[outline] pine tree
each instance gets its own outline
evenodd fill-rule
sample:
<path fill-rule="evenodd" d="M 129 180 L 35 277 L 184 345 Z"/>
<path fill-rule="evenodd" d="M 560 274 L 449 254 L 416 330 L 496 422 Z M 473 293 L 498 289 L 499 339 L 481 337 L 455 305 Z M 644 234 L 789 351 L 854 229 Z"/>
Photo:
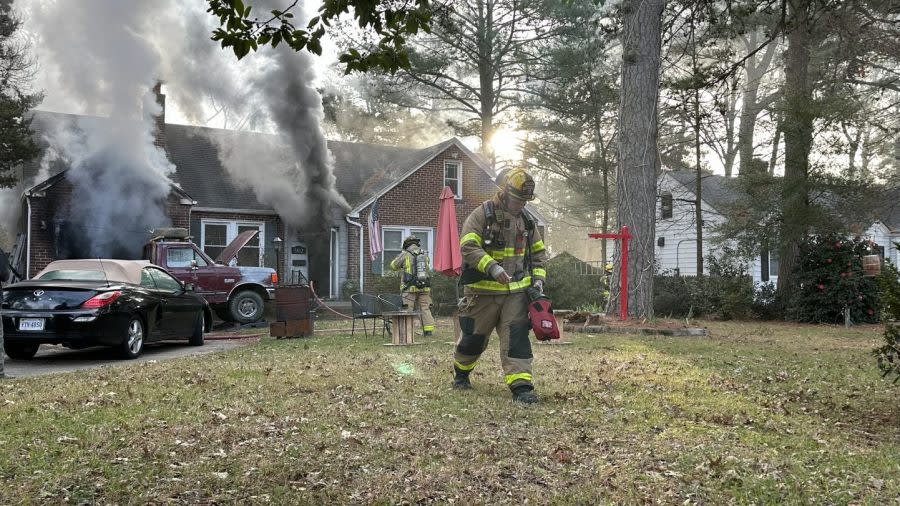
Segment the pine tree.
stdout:
<path fill-rule="evenodd" d="M 33 134 L 30 128 L 30 120 L 25 114 L 42 100 L 42 95 L 27 92 L 35 67 L 34 61 L 29 57 L 27 45 L 17 40 L 15 36 L 22 22 L 14 13 L 11 0 L 0 0 L 0 140 L 0 187 L 7 187 L 15 185 L 19 179 L 15 169 L 38 154 L 38 148 L 33 139 Z"/>

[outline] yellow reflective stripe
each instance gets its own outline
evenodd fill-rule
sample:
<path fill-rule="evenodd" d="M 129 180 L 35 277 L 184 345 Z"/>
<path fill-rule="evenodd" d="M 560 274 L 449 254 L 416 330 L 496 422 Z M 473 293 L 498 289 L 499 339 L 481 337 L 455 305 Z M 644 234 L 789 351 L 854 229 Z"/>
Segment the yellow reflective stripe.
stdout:
<path fill-rule="evenodd" d="M 510 374 L 505 376 L 505 380 L 507 385 L 511 385 L 514 381 L 524 380 L 529 382 L 533 382 L 532 374 L 528 373 L 518 373 L 514 374 Z"/>
<path fill-rule="evenodd" d="M 467 285 L 471 289 L 499 292 L 521 291 L 527 288 L 531 285 L 531 277 L 529 276 L 518 282 L 512 282 L 506 285 L 490 280 L 484 280 Z"/>
<path fill-rule="evenodd" d="M 532 245 L 531 250 L 534 253 L 539 252 L 545 250 L 545 246 L 543 241 L 541 240 L 538 241 Z"/>
<path fill-rule="evenodd" d="M 474 232 L 470 232 L 462 237 L 460 241 L 460 246 L 461 246 L 468 242 L 475 242 L 478 246 L 482 246 L 482 240 L 481 236 Z"/>
<path fill-rule="evenodd" d="M 411 274 L 412 274 L 412 269 L 411 256 L 406 256 L 405 261 L 405 266 L 404 266 L 406 273 Z"/>
<path fill-rule="evenodd" d="M 464 365 L 457 361 L 454 362 L 456 368 L 460 370 L 461 371 L 470 371 L 474 369 L 477 363 L 477 361 L 469 365 Z"/>
<path fill-rule="evenodd" d="M 476 267 L 479 272 L 485 273 L 487 267 L 490 263 L 494 261 L 494 260 L 491 256 L 486 254 L 480 260 Z"/>
<path fill-rule="evenodd" d="M 503 249 L 491 250 L 486 250 L 486 253 L 492 256 L 495 260 L 500 261 L 506 258 L 511 258 L 515 257 L 520 258 L 524 256 L 524 252 L 521 254 L 517 254 L 515 248 L 507 248 Z"/>
<path fill-rule="evenodd" d="M 423 330 L 426 331 L 432 331 L 434 330 L 434 326 L 432 325 L 423 325 Z"/>
<path fill-rule="evenodd" d="M 546 278 L 546 270 L 542 268 L 533 268 L 532 271 L 533 276 L 539 278 Z"/>

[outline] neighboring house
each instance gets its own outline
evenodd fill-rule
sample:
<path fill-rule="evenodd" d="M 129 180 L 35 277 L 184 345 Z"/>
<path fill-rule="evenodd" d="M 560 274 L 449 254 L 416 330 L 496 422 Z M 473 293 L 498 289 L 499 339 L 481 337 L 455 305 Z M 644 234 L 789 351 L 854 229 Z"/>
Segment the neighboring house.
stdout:
<path fill-rule="evenodd" d="M 411 234 L 421 237 L 423 246 L 433 254 L 441 189 L 447 184 L 459 195 L 456 204 L 458 222 L 495 192 L 492 172 L 487 164 L 455 138 L 421 149 L 414 149 L 329 141 L 337 187 L 350 206 L 349 210 L 334 205 L 330 216 L 313 218 L 306 229 L 290 230 L 270 205 L 260 202 L 252 190 L 236 183 L 222 164 L 213 136 L 265 136 L 261 134 L 165 123 L 164 95 L 156 98 L 163 106 L 163 115 L 157 118 L 156 144 L 164 149 L 176 169 L 166 211 L 173 226 L 189 228 L 193 240 L 212 258 L 241 231 L 258 228 L 259 236 L 244 249 L 239 258 L 239 264 L 276 267 L 285 282 L 296 282 L 302 276 L 313 280 L 321 297 L 339 297 L 348 280 L 364 287 L 383 272 L 383 262 L 399 252 L 403 236 Z M 66 166 L 51 167 L 52 176 L 38 183 L 23 194 L 22 231 L 28 231 L 28 273 L 32 276 L 52 260 L 73 255 L 70 243 L 75 234 L 66 216 L 73 185 L 66 180 Z M 378 202 L 382 242 L 386 251 L 370 261 L 368 219 L 374 202 Z M 36 112 L 33 125 L 39 135 L 51 122 L 76 118 L 70 115 Z M 35 176 L 39 169 L 36 163 L 26 166 L 26 178 Z M 289 151 L 276 157 L 292 164 Z M 542 217 L 537 216 L 539 226 L 546 225 Z"/>
<path fill-rule="evenodd" d="M 663 171 L 658 178 L 658 194 L 656 214 L 656 250 L 657 267 L 660 272 L 678 273 L 682 275 L 696 275 L 696 219 L 695 212 L 696 190 L 696 174 L 691 171 Z M 703 236 L 703 257 L 719 252 L 720 247 L 714 245 L 715 227 L 724 222 L 730 206 L 737 201 L 740 194 L 734 179 L 729 180 L 723 176 L 705 174 L 701 177 Z M 895 198 L 888 198 L 876 211 L 876 219 L 860 237 L 871 240 L 879 246 L 882 257 L 896 265 L 900 265 L 900 253 L 893 243 L 900 242 L 900 191 Z M 778 259 L 775 251 L 764 251 L 761 255 L 751 260 L 748 267 L 754 283 L 767 282 L 777 283 Z M 708 273 L 708 262 L 703 265 Z"/>

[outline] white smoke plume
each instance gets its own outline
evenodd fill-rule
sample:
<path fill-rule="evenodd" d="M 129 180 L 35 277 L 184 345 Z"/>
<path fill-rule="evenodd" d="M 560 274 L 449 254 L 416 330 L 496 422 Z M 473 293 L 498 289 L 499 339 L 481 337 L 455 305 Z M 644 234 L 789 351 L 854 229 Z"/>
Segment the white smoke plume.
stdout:
<path fill-rule="evenodd" d="M 160 224 L 162 208 L 155 205 L 164 201 L 170 187 L 166 176 L 174 169 L 152 142 L 152 122 L 136 116 L 140 101 L 159 78 L 164 82 L 169 106 L 176 105 L 193 124 L 205 124 L 215 108 L 244 121 L 225 123 L 225 128 L 267 128 L 278 133 L 264 140 L 258 135 L 209 135 L 220 149 L 220 158 L 235 183 L 252 189 L 261 202 L 271 206 L 293 228 L 320 222 L 333 203 L 347 205 L 335 188 L 331 159 L 320 124 L 323 118 L 321 98 L 314 87 L 313 57 L 305 53 L 266 48 L 239 61 L 209 38 L 216 21 L 205 10 L 205 2 L 118 0 L 31 0 L 26 21 L 42 49 L 38 58 L 45 70 L 40 84 L 48 91 L 49 102 L 77 104 L 84 112 L 112 117 L 116 133 L 78 126 L 84 133 L 77 138 L 88 145 L 55 144 L 73 164 L 70 179 L 88 192 L 103 195 L 103 205 L 83 194 L 75 211 L 91 217 L 90 224 L 99 234 L 91 240 L 103 245 L 106 223 L 119 223 L 118 230 L 138 231 Z M 267 13 L 263 1 L 254 3 L 254 10 Z M 294 155 L 277 163 L 269 163 L 283 154 Z M 129 236 L 118 242 L 134 241 Z"/>
<path fill-rule="evenodd" d="M 159 106 L 147 94 L 160 76 L 161 58 L 156 46 L 145 35 L 156 20 L 155 14 L 159 6 L 156 2 L 126 2 L 115 0 L 82 0 L 76 3 L 64 1 L 45 1 L 32 4 L 28 25 L 40 40 L 39 61 L 45 73 L 44 84 L 53 87 L 47 91 L 78 104 L 88 112 L 110 117 L 105 121 L 83 119 L 56 130 L 59 134 L 48 139 L 53 149 L 62 153 L 69 163 L 68 180 L 75 186 L 67 216 L 70 233 L 79 240 L 78 253 L 82 255 L 135 257 L 140 254 L 142 240 L 151 228 L 168 224 L 164 204 L 171 188 L 168 176 L 174 169 L 163 151 L 153 144 L 154 121 L 151 115 L 159 112 Z"/>

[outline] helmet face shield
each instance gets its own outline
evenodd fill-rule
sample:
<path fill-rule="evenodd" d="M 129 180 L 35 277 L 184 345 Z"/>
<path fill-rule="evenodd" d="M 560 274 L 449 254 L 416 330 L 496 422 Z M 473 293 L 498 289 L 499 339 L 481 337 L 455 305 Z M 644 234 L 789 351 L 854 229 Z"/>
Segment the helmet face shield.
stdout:
<path fill-rule="evenodd" d="M 534 193 L 535 183 L 532 177 L 525 171 L 521 169 L 513 169 L 506 176 L 505 192 L 512 197 L 524 201 L 530 201 L 535 198 Z"/>

